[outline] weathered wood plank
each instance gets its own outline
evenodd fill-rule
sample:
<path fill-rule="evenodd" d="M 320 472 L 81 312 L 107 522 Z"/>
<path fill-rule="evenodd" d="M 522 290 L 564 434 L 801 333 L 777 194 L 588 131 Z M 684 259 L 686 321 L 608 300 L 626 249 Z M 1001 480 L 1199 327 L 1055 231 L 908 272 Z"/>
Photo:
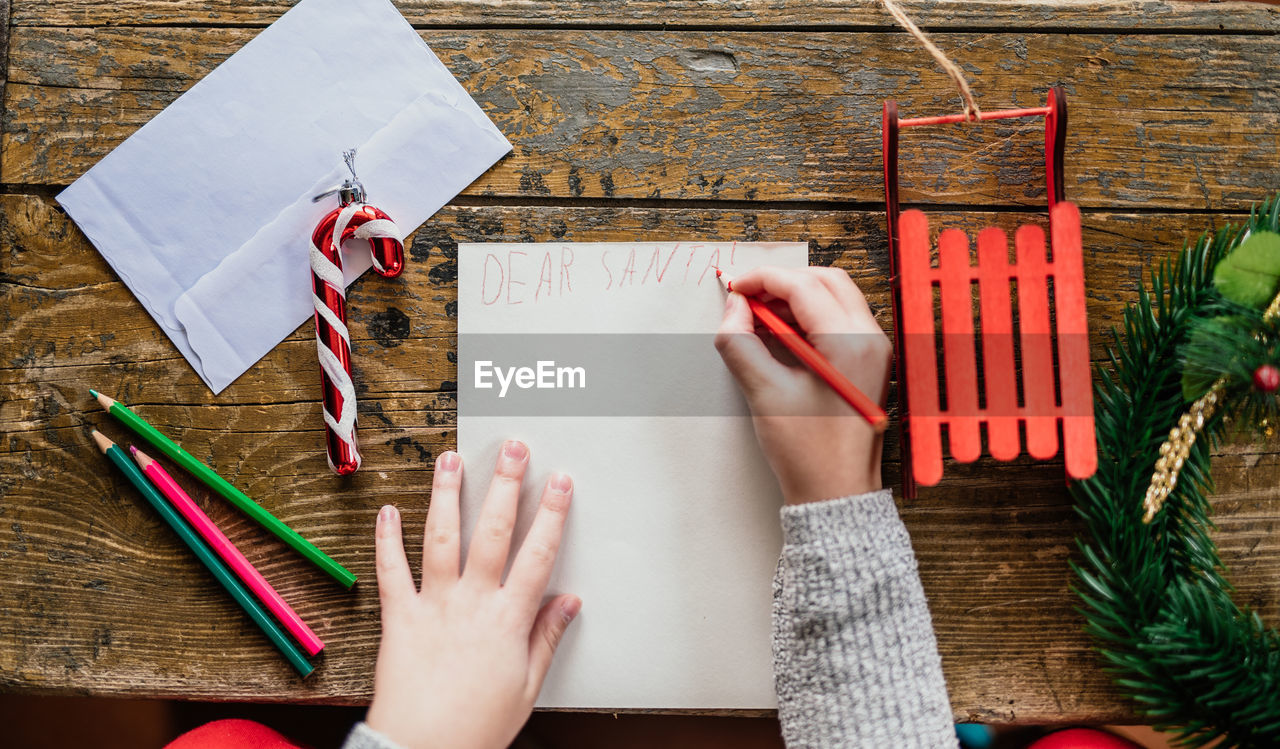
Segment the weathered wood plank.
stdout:
<path fill-rule="evenodd" d="M 552 26 L 568 24 L 595 24 L 611 26 L 710 26 L 725 28 L 766 26 L 845 27 L 884 27 L 896 24 L 875 0 L 600 0 L 572 3 L 537 0 L 514 2 L 507 0 L 398 0 L 394 3 L 412 24 L 424 26 L 510 25 L 517 26 Z M 1106 2 L 1099 0 L 1062 0 L 1037 3 L 994 0 L 906 0 L 900 4 L 921 25 L 928 28 L 971 28 L 1172 29 L 1210 32 L 1270 30 L 1280 29 L 1280 20 L 1274 10 L 1246 2 L 1202 3 L 1152 1 Z M 121 0 L 107 4 L 93 0 L 18 0 L 14 15 L 14 25 L 46 26 L 95 25 L 209 24 L 259 26 L 272 22 L 295 3 L 276 0 Z"/>
<path fill-rule="evenodd" d="M 3 107 L 5 89 L 8 78 L 8 54 L 10 31 L 10 24 L 11 4 L 10 0 L 0 0 L 0 107 Z M 3 164 L 3 152 L 0 148 L 0 165 Z M 0 174 L 4 170 L 0 166 Z"/>
<path fill-rule="evenodd" d="M 744 210 L 447 206 L 408 239 L 409 262 L 404 277 L 391 281 L 367 275 L 350 289 L 350 313 L 356 364 L 366 395 L 393 397 L 449 391 L 455 366 L 445 356 L 456 333 L 456 247 L 462 241 L 634 241 L 670 239 L 809 241 L 812 262 L 847 268 L 865 291 L 882 325 L 889 330 L 887 264 L 882 215 L 871 211 Z M 87 377 L 96 377 L 101 389 L 133 402 L 218 403 L 111 269 L 50 198 L 11 195 L 0 197 L 5 224 L 0 270 L 0 316 L 13 343 L 0 363 L 0 384 L 16 387 L 79 387 Z M 1099 332 L 1114 324 L 1146 266 L 1226 219 L 1219 217 L 1086 213 L 1083 217 L 1092 329 Z M 261 403 L 305 402 L 315 397 L 318 379 L 310 327 L 304 323 L 280 346 L 233 385 L 221 400 Z M 1039 218 L 1035 214 L 933 213 L 933 228 L 958 225 L 971 231 L 992 222 L 1011 231 L 1018 223 Z M 1101 359 L 1104 336 L 1094 335 L 1094 359 Z M 7 429 L 26 428 L 14 422 L 0 421 Z"/>
<path fill-rule="evenodd" d="M 635 240 L 672 238 L 809 240 L 814 260 L 846 268 L 864 286 L 886 325 L 884 236 L 878 212 L 448 206 L 414 235 L 406 277 L 395 281 L 365 277 L 351 291 L 367 467 L 350 480 L 334 478 L 324 466 L 313 345 L 305 325 L 219 398 L 212 397 L 93 249 L 47 197 L 0 195 L 0 315 L 8 343 L 0 372 L 0 555 L 11 583 L 0 588 L 0 689 L 352 703 L 368 699 L 378 631 L 370 533 L 376 508 L 389 500 L 401 505 L 411 529 L 423 521 L 431 458 L 455 444 L 450 362 L 457 241 Z M 1128 717 L 1128 709 L 1093 663 L 1067 588 L 1073 536 L 1078 530 L 1058 465 L 1021 463 L 948 466 L 948 480 L 903 508 L 930 598 L 956 717 L 997 721 L 1089 721 Z M 90 403 L 85 389 L 96 386 L 136 403 L 146 416 L 364 578 L 354 593 L 344 593 L 242 517 L 175 471 L 201 502 L 330 645 L 317 675 L 302 686 L 229 600 L 208 586 L 203 573 L 126 485 L 113 475 L 84 435 L 88 424 L 122 440 L 126 433 Z M 1242 600 L 1272 620 L 1280 614 L 1280 536 L 1272 532 L 1280 518 L 1280 456 L 1251 445 L 1230 449 L 1217 461 L 1219 541 Z M 1085 237 L 1093 329 L 1100 330 L 1128 298 L 1141 270 L 1220 217 L 1087 213 Z M 938 225 L 1015 224 L 1024 215 L 938 214 Z M 416 558 L 419 540 L 409 534 L 409 558 Z"/>
<path fill-rule="evenodd" d="M 332 644 L 318 675 L 301 686 L 229 602 L 208 587 L 203 574 L 146 509 L 106 468 L 69 413 L 50 418 L 50 429 L 14 444 L 40 461 L 41 476 L 58 475 L 58 485 L 35 490 L 40 477 L 25 478 L 5 491 L 0 549 L 11 582 L 0 594 L 0 639 L 0 682 L 0 686 L 25 690 L 347 702 L 367 699 L 377 635 L 376 596 L 372 587 L 371 520 L 379 504 L 390 501 L 402 506 L 411 528 L 421 525 L 429 475 L 380 462 L 340 490 L 321 465 L 318 474 L 265 478 L 235 477 L 246 489 L 365 578 L 355 593 L 345 594 L 220 503 L 201 499 L 233 538 L 245 540 L 252 559 Z M 1091 657 L 1067 590 L 1072 535 L 1078 530 L 1056 466 L 997 466 L 984 462 L 971 467 L 953 466 L 947 483 L 903 508 L 932 608 L 955 711 L 959 717 L 1001 721 L 1068 721 L 1123 717 L 1126 710 Z M 1274 532 L 1280 506 L 1272 490 L 1280 475 L 1276 455 L 1227 455 L 1217 460 L 1219 540 L 1243 600 L 1273 619 L 1280 611 L 1271 581 L 1280 571 L 1280 545 Z M 305 432 L 286 432 L 250 453 L 272 453 L 264 468 L 287 467 L 291 456 L 306 452 Z M 191 414 L 222 442 L 262 443 L 259 433 L 218 422 L 217 413 Z M 430 452 L 447 446 L 440 434 L 422 431 L 419 443 Z M 418 540 L 409 536 L 409 558 L 416 559 Z M 7 475 L 15 468 L 8 454 L 3 458 Z"/>
<path fill-rule="evenodd" d="M 422 33 L 514 144 L 516 151 L 468 189 L 468 195 L 587 198 L 881 201 L 879 116 L 883 98 L 897 97 L 910 115 L 954 110 L 952 85 L 924 59 L 913 41 L 899 34 L 581 31 L 447 30 Z M 941 34 L 937 38 L 968 67 L 985 106 L 1036 105 L 1051 82 L 1066 87 L 1071 111 L 1066 167 L 1067 195 L 1085 207 L 1240 209 L 1276 184 L 1268 165 L 1280 160 L 1280 81 L 1269 72 L 1280 53 L 1280 36 L 1065 35 L 1061 34 Z M 0 179 L 8 183 L 64 184 L 77 177 L 256 32 L 229 28 L 14 28 Z M 1041 205 L 1043 161 L 1039 121 L 913 129 L 902 136 L 902 199 L 933 204 Z"/>

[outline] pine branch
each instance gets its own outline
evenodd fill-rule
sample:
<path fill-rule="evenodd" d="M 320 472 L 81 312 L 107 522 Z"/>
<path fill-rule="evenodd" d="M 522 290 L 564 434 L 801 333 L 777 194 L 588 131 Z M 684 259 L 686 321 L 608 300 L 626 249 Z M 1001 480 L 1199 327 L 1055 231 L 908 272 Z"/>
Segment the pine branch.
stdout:
<path fill-rule="evenodd" d="M 1222 418 L 1212 418 L 1183 466 L 1181 480 L 1152 524 L 1142 524 L 1142 500 L 1162 441 L 1187 407 L 1181 373 L 1184 367 L 1192 373 L 1193 387 L 1206 389 L 1226 372 L 1233 387 L 1219 413 L 1235 411 L 1249 419 L 1270 411 L 1243 389 L 1244 372 L 1253 364 L 1280 351 L 1280 329 L 1221 335 L 1223 301 L 1212 285 L 1214 267 L 1251 231 L 1275 230 L 1280 223 L 1279 195 L 1255 208 L 1245 226 L 1225 228 L 1184 249 L 1175 260 L 1162 263 L 1151 276 L 1151 290 L 1139 289 L 1138 300 L 1127 308 L 1108 354 L 1109 367 L 1098 367 L 1095 402 L 1100 464 L 1095 477 L 1073 484 L 1072 491 L 1089 538 L 1078 540 L 1084 563 L 1073 565 L 1087 630 L 1096 640 L 1108 669 L 1149 719 L 1178 731 L 1183 745 L 1196 747 L 1222 737 L 1228 746 L 1280 746 L 1280 635 L 1263 627 L 1259 618 L 1236 607 L 1210 531 L 1211 449 L 1224 430 Z M 1205 382 L 1210 366 L 1218 367 L 1213 380 Z"/>

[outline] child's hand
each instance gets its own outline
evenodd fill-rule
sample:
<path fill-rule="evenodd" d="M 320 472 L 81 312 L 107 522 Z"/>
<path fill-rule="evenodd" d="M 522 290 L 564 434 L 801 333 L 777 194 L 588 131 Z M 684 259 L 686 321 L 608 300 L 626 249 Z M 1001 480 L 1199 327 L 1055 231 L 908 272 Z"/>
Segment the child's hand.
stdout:
<path fill-rule="evenodd" d="M 443 747 L 450 749 L 498 749 L 508 746 L 529 716 L 559 640 L 581 605 L 579 598 L 563 594 L 540 606 L 558 551 L 572 492 L 572 480 L 561 473 L 548 480 L 536 517 L 504 583 L 501 576 L 508 559 L 519 494 L 529 457 L 526 445 L 513 441 L 504 444 L 470 546 L 464 570 L 460 571 L 459 495 L 462 467 L 458 453 L 444 452 L 436 461 L 430 506 L 425 526 L 421 591 L 415 588 L 403 545 L 399 512 L 389 504 L 379 512 L 376 529 L 376 570 L 382 608 L 382 635 L 376 667 L 374 697 L 366 720 L 370 726 L 408 749 Z"/>
<path fill-rule="evenodd" d="M 881 437 L 832 388 L 783 350 L 778 357 L 770 351 L 770 333 L 755 334 L 755 319 L 742 295 L 749 295 L 767 303 L 808 337 L 809 342 L 873 401 L 884 404 L 892 358 L 892 346 L 876 322 L 862 294 L 844 271 L 830 268 L 789 269 L 762 267 L 734 279 L 725 312 L 716 340 L 717 349 L 743 391 L 752 410 L 757 437 L 789 504 L 830 499 L 880 489 Z"/>

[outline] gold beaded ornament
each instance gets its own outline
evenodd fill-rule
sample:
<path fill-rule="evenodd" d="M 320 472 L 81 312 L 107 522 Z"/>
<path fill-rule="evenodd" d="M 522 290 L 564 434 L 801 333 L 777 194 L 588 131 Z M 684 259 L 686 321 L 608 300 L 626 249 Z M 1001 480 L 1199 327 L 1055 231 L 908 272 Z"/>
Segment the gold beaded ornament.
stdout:
<path fill-rule="evenodd" d="M 1144 510 L 1143 522 L 1149 524 L 1159 512 L 1169 495 L 1177 485 L 1179 474 L 1200 431 L 1216 410 L 1226 379 L 1221 377 L 1207 392 L 1193 403 L 1187 413 L 1182 415 L 1177 425 L 1171 429 L 1168 439 L 1161 445 L 1153 474 L 1143 502 Z M 1280 295 L 1276 295 L 1264 313 L 1264 319 L 1271 321 L 1280 317 Z"/>

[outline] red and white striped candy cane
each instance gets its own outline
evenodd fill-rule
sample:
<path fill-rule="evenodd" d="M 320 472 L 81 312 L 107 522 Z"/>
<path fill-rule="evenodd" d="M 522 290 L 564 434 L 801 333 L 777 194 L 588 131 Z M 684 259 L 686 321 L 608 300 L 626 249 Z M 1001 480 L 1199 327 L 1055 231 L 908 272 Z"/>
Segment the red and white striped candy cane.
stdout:
<path fill-rule="evenodd" d="M 323 218 L 313 232 L 310 259 L 313 276 L 313 302 L 318 354 L 322 372 L 323 414 L 326 426 L 327 457 L 330 467 L 339 475 L 350 475 L 360 468 L 361 461 L 356 434 L 356 396 L 351 372 L 350 335 L 347 325 L 345 288 L 340 250 L 342 243 L 353 238 L 369 241 L 374 268 L 381 276 L 394 277 L 400 274 L 404 266 L 403 247 L 397 227 L 385 212 L 364 202 L 364 192 L 354 173 L 354 151 L 343 154 L 352 170 L 353 179 L 346 181 L 339 190 L 340 205 Z"/>

